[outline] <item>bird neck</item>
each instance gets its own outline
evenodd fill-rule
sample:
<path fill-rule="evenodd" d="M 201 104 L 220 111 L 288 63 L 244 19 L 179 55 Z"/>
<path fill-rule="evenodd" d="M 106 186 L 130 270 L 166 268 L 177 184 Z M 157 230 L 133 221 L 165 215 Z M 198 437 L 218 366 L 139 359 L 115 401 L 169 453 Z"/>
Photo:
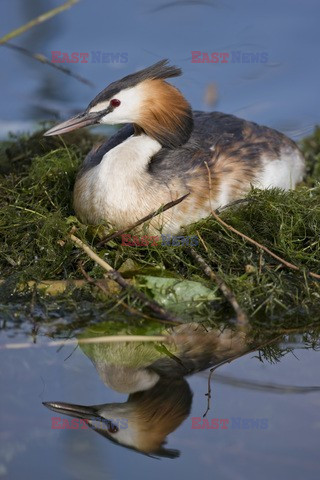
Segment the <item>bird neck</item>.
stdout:
<path fill-rule="evenodd" d="M 144 82 L 143 88 L 145 93 L 140 115 L 135 125 L 135 133 L 138 134 L 143 132 L 150 137 L 158 141 L 163 147 L 170 148 L 176 148 L 187 142 L 192 132 L 193 126 L 193 119 L 191 107 L 179 90 L 173 86 L 162 80 L 148 80 Z"/>

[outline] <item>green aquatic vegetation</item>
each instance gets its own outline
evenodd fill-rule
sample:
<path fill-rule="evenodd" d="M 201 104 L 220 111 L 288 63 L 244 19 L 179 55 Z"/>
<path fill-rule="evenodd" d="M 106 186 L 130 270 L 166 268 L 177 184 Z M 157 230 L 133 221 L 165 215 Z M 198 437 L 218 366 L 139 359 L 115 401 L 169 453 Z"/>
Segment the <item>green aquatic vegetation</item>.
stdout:
<path fill-rule="evenodd" d="M 13 273 L 18 274 L 21 279 L 61 278 L 61 271 L 69 268 L 72 246 L 63 242 L 74 218 L 69 218 L 72 212 L 71 196 L 75 175 L 80 164 L 82 156 L 90 149 L 90 144 L 86 135 L 78 138 L 74 138 L 72 143 L 63 145 L 60 141 L 48 142 L 42 138 L 42 134 L 37 133 L 29 138 L 25 137 L 14 139 L 9 143 L 7 141 L 0 151 L 0 228 L 1 244 L 0 276 L 5 279 Z"/>
<path fill-rule="evenodd" d="M 129 343 L 125 344 L 125 348 L 123 348 L 123 342 L 115 342 L 107 345 L 103 343 L 86 343 L 80 344 L 81 350 L 92 360 L 97 362 L 124 366 L 134 368 L 142 368 L 152 363 L 162 357 L 162 353 L 158 350 L 159 344 L 151 342 Z M 114 322 L 107 322 L 90 326 L 84 330 L 81 334 L 77 336 L 77 339 L 97 338 L 106 335 L 151 335 L 155 333 L 167 334 L 167 331 L 159 331 L 159 326 L 150 325 L 142 327 L 124 325 Z"/>
<path fill-rule="evenodd" d="M 314 185 L 320 181 L 320 129 L 318 126 L 312 135 L 309 136 L 302 140 L 301 144 L 301 148 L 304 154 L 306 160 L 307 170 L 306 184 L 310 186 Z"/>
<path fill-rule="evenodd" d="M 256 351 L 255 355 L 261 362 L 277 363 L 287 354 L 292 352 L 297 345 L 305 349 L 319 349 L 320 327 L 309 327 L 308 333 L 303 333 L 305 327 L 285 330 L 279 325 L 271 330 L 252 327 L 238 333 L 234 326 L 226 324 L 216 327 L 207 322 L 203 325 L 192 323 L 187 326 L 167 327 L 154 324 L 149 322 L 142 325 L 136 323 L 131 325 L 109 320 L 90 326 L 77 335 L 77 340 L 80 340 L 79 347 L 92 361 L 96 366 L 109 365 L 125 366 L 132 368 L 143 368 L 159 360 L 167 357 L 176 362 L 181 355 L 186 359 L 186 353 L 191 361 L 198 355 L 206 351 L 209 356 L 213 354 L 215 349 L 219 350 L 218 345 L 223 332 L 230 334 L 234 340 L 229 345 L 230 350 L 225 350 L 226 359 L 234 354 L 233 347 L 241 337 L 243 341 L 243 354 Z M 110 335 L 142 335 L 178 335 L 170 341 L 162 343 L 144 342 L 93 342 L 93 339 Z M 92 343 L 80 343 L 88 339 L 92 340 Z"/>
<path fill-rule="evenodd" d="M 230 225 L 268 248 L 281 257 L 299 267 L 300 272 L 289 270 L 269 255 L 219 224 L 212 216 L 186 228 L 185 234 L 199 236 L 200 242 L 196 249 L 232 290 L 241 305 L 254 322 L 289 320 L 294 323 L 304 319 L 309 322 L 319 319 L 320 282 L 308 276 L 308 271 L 319 273 L 320 257 L 320 128 L 314 134 L 300 143 L 307 159 L 308 175 L 304 184 L 291 192 L 272 190 L 265 191 L 253 190 L 244 202 L 221 211 L 221 218 Z M 68 280 L 82 277 L 78 267 L 79 259 L 93 280 L 103 277 L 104 271 L 95 264 L 69 240 L 68 233 L 74 227 L 78 236 L 95 250 L 102 228 L 82 225 L 75 217 L 72 207 L 72 192 L 75 176 L 84 156 L 97 138 L 83 132 L 71 134 L 61 139 L 54 137 L 43 138 L 41 131 L 33 135 L 12 138 L 0 145 L 0 278 L 3 282 L 1 290 L 6 286 L 11 292 L 32 280 Z M 171 304 L 184 319 L 204 318 L 214 321 L 233 314 L 229 305 L 221 293 L 181 246 L 164 246 L 130 247 L 121 245 L 121 239 L 114 239 L 100 250 L 100 255 L 139 288 L 169 309 Z M 118 309 L 119 297 L 103 295 L 92 290 L 92 301 L 104 301 L 107 308 Z M 139 308 L 129 294 L 121 294 L 122 301 L 126 300 L 132 307 Z M 70 290 L 61 295 L 70 299 Z"/>

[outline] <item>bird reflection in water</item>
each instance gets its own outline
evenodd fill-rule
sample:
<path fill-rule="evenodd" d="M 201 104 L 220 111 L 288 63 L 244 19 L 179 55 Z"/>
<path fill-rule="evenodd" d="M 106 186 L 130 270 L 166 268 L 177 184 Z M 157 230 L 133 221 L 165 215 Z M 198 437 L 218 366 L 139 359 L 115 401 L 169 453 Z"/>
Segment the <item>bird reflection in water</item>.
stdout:
<path fill-rule="evenodd" d="M 101 379 L 109 387 L 117 392 L 129 394 L 125 403 L 111 403 L 89 406 L 84 406 L 58 402 L 44 402 L 45 406 L 60 414 L 64 414 L 83 419 L 97 432 L 112 441 L 126 447 L 151 456 L 175 458 L 180 455 L 178 450 L 165 448 L 166 437 L 178 427 L 189 415 L 192 403 L 192 392 L 186 379 L 188 375 L 229 362 L 259 347 L 249 328 L 206 329 L 204 325 L 192 323 L 177 326 L 172 328 L 167 342 L 163 345 L 151 343 L 138 343 L 131 342 L 80 344 L 81 348 L 94 364 Z M 115 419 L 124 419 L 123 428 L 117 424 Z M 88 336 L 85 331 L 84 336 Z"/>

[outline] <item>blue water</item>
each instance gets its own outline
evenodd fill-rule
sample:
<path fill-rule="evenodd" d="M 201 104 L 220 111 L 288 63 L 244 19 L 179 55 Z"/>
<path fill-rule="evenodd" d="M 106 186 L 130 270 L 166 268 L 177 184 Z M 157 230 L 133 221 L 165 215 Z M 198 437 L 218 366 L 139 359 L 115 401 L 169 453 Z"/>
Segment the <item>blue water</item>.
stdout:
<path fill-rule="evenodd" d="M 181 1 L 119 0 L 113 3 L 102 0 L 83 1 L 72 8 L 15 39 L 11 42 L 51 58 L 51 51 L 71 52 L 126 52 L 127 63 L 82 63 L 65 65 L 73 71 L 92 81 L 96 86 L 89 87 L 51 68 L 4 47 L 0 51 L 2 65 L 0 80 L 0 129 L 2 136 L 9 130 L 35 128 L 37 121 L 59 117 L 64 118 L 76 111 L 81 111 L 97 93 L 112 81 L 165 57 L 183 69 L 184 75 L 174 81 L 196 109 L 208 110 L 215 109 L 235 114 L 279 129 L 297 139 L 311 132 L 315 124 L 319 123 L 320 100 L 319 91 L 320 70 L 318 49 L 320 4 L 315 0 L 271 0 L 267 2 L 252 0 L 231 0 Z M 56 1 L 1 0 L 0 31 L 4 34 L 62 2 Z M 239 63 L 197 64 L 191 62 L 191 51 L 212 52 L 267 52 L 268 63 Z M 218 100 L 214 107 L 206 104 L 204 97 L 209 84 L 214 84 L 217 90 Z"/>
<path fill-rule="evenodd" d="M 1 361 L 0 380 L 2 393 L 0 399 L 1 422 L 0 477 L 12 479 L 31 478 L 92 480 L 153 478 L 160 480 L 164 478 L 207 479 L 258 479 L 283 478 L 293 480 L 317 480 L 319 476 L 320 392 L 305 394 L 273 393 L 269 390 L 259 391 L 237 386 L 223 384 L 217 379 L 212 381 L 212 403 L 207 418 L 230 419 L 230 428 L 214 430 L 192 429 L 192 417 L 202 417 L 207 405 L 206 393 L 208 373 L 204 372 L 191 376 L 188 381 L 194 394 L 190 416 L 168 437 L 166 448 L 180 449 L 180 457 L 175 459 L 153 459 L 113 444 L 92 430 L 57 430 L 51 428 L 52 417 L 60 416 L 44 408 L 41 401 L 63 401 L 87 405 L 126 401 L 127 395 L 117 393 L 103 384 L 90 360 L 78 349 L 70 356 L 74 347 L 49 347 L 39 338 L 44 347 L 31 346 L 18 350 L 0 351 Z M 217 373 L 237 379 L 256 381 L 265 384 L 312 386 L 320 384 L 318 364 L 319 352 L 299 350 L 285 356 L 278 364 L 261 363 L 253 354 L 249 354 L 219 369 Z M 267 419 L 267 428 L 231 429 L 232 417 Z M 12 339 L 0 336 L 0 345 L 25 342 L 25 335 L 19 334 Z"/>

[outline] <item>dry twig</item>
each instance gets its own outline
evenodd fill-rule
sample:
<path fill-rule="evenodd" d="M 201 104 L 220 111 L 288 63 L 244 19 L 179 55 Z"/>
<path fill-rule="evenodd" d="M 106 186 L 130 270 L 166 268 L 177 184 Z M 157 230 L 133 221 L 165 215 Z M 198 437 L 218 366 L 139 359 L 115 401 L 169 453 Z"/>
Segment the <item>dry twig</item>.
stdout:
<path fill-rule="evenodd" d="M 107 236 L 100 241 L 97 245 L 98 248 L 115 238 L 133 229 L 149 220 L 171 208 L 183 201 L 189 194 L 189 192 L 183 196 L 173 201 L 169 202 L 155 211 L 149 214 L 128 227 L 117 231 Z"/>
<path fill-rule="evenodd" d="M 247 316 L 240 306 L 234 294 L 230 288 L 226 284 L 218 274 L 214 272 L 211 268 L 205 261 L 202 256 L 191 247 L 186 247 L 185 249 L 189 254 L 198 264 L 206 275 L 213 281 L 217 284 L 219 288 L 227 300 L 231 305 L 236 313 L 237 319 L 237 324 L 240 328 L 248 325 L 248 320 Z"/>
<path fill-rule="evenodd" d="M 239 305 L 233 293 L 230 289 L 217 274 L 216 275 L 205 261 L 193 248 L 187 247 L 186 249 L 191 256 L 195 259 L 209 278 L 217 283 L 220 289 L 235 310 L 237 317 L 238 325 L 241 326 L 247 325 L 248 321 L 247 317 Z M 125 229 L 121 229 L 106 237 L 97 245 L 98 247 L 144 223 L 144 222 L 169 209 L 181 202 L 189 195 L 189 193 L 173 201 L 168 203 L 156 211 L 139 220 Z"/>
<path fill-rule="evenodd" d="M 212 209 L 211 213 L 216 220 L 222 225 L 229 230 L 233 232 L 255 246 L 264 251 L 277 260 L 282 264 L 288 268 L 297 271 L 301 272 L 301 268 L 287 261 L 276 254 L 263 245 L 239 231 L 221 219 L 217 213 Z M 320 275 L 313 272 L 307 271 L 307 275 L 320 280 Z"/>
<path fill-rule="evenodd" d="M 108 296 L 110 296 L 110 292 L 107 285 L 106 285 L 104 281 L 100 280 L 96 280 L 89 275 L 85 270 L 81 261 L 78 264 L 81 272 L 85 278 L 88 282 L 89 283 L 100 289 L 102 292 Z M 131 313 L 131 314 L 142 317 L 148 320 L 152 320 L 152 317 L 143 313 L 128 305 L 122 300 L 120 300 L 116 306 L 121 305 Z M 160 318 L 156 319 L 160 322 L 168 323 L 165 320 L 161 320 Z"/>
<path fill-rule="evenodd" d="M 288 268 L 301 272 L 301 269 L 295 265 L 285 260 L 274 253 L 263 245 L 244 234 L 225 222 L 221 219 L 216 211 L 211 207 L 211 213 L 214 218 L 222 225 L 230 231 L 235 233 L 250 243 L 263 250 L 284 265 Z M 212 184 L 211 179 L 211 173 L 207 162 L 204 162 L 206 166 L 208 174 L 209 190 L 209 199 L 211 199 Z M 307 272 L 307 274 L 316 279 L 320 279 L 320 275 L 312 272 Z M 242 200 L 234 202 L 239 204 Z"/>
<path fill-rule="evenodd" d="M 123 342 L 168 342 L 169 337 L 165 335 L 115 335 L 109 336 L 94 337 L 78 339 L 65 339 L 49 341 L 48 343 L 42 344 L 38 343 L 36 344 L 29 342 L 14 343 L 4 344 L 0 345 L 0 350 L 21 349 L 25 348 L 46 346 L 47 347 L 56 347 L 59 345 L 65 346 L 69 345 L 74 346 L 80 344 L 110 343 Z"/>
<path fill-rule="evenodd" d="M 182 323 L 182 321 L 164 309 L 161 305 L 156 302 L 149 299 L 146 295 L 135 288 L 131 285 L 126 282 L 126 281 L 118 271 L 114 269 L 105 261 L 96 254 L 92 249 L 73 234 L 70 235 L 71 240 L 79 247 L 93 260 L 101 266 L 107 273 L 110 278 L 119 284 L 122 288 L 130 293 L 137 299 L 142 302 L 151 310 L 152 310 L 156 317 L 166 321 L 173 324 L 178 324 Z"/>
<path fill-rule="evenodd" d="M 205 417 L 210 409 L 211 405 L 211 382 L 212 376 L 215 370 L 221 366 L 243 356 L 261 349 L 262 348 L 270 344 L 274 343 L 278 340 L 282 338 L 282 335 L 278 335 L 278 336 L 259 345 L 256 345 L 244 352 L 231 357 L 221 362 L 210 369 L 208 377 L 208 390 L 206 394 L 207 398 L 207 408 L 204 414 L 203 413 L 203 417 Z"/>

